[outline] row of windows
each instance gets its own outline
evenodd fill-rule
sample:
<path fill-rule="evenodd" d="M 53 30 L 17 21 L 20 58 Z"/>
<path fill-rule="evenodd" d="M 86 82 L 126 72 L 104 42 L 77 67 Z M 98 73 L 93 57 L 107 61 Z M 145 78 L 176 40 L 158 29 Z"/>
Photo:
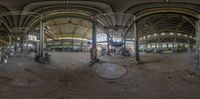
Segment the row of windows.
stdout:
<path fill-rule="evenodd" d="M 163 43 L 159 44 L 148 44 L 147 43 L 147 48 L 158 48 L 162 46 L 163 48 L 167 47 L 171 48 L 169 47 L 174 47 L 183 46 L 188 47 L 188 44 L 184 43 L 175 43 L 177 44 L 173 43 Z M 146 45 L 142 45 L 142 46 L 146 46 Z"/>
<path fill-rule="evenodd" d="M 37 36 L 32 35 L 28 35 L 28 40 L 32 40 L 35 41 L 37 40 Z"/>
<path fill-rule="evenodd" d="M 190 35 L 178 33 L 169 32 L 171 33 L 159 33 L 161 34 L 156 33 L 154 34 L 141 37 L 140 40 L 143 40 L 147 38 L 161 36 L 166 36 L 164 35 L 169 36 L 178 36 L 187 37 L 192 39 L 196 39 L 196 38 Z"/>

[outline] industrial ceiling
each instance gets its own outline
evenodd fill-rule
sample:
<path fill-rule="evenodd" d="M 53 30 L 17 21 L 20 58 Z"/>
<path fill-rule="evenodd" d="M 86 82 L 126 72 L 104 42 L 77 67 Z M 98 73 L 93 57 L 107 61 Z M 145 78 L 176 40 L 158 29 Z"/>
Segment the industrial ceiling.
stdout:
<path fill-rule="evenodd" d="M 57 36 L 74 36 L 87 38 L 91 38 L 91 20 L 97 20 L 98 24 L 98 32 L 102 32 L 106 30 L 111 34 L 117 34 L 121 35 L 126 32 L 127 28 L 131 27 L 134 20 L 138 21 L 139 30 L 137 31 L 144 35 L 150 33 L 162 31 L 168 27 L 167 30 L 179 31 L 183 31 L 183 33 L 195 33 L 195 30 L 192 24 L 195 24 L 196 19 L 198 19 L 200 15 L 200 0 L 137 0 L 62 0 L 64 1 L 56 0 L 0 0 L 0 20 L 1 24 L 0 28 L 1 38 L 6 40 L 6 35 L 18 35 L 27 33 L 31 31 L 36 28 L 39 24 L 40 17 L 42 14 L 42 19 L 53 34 Z M 130 38 L 133 36 L 129 30 L 127 34 L 128 34 Z M 173 14 L 160 14 L 158 13 L 175 13 Z"/>

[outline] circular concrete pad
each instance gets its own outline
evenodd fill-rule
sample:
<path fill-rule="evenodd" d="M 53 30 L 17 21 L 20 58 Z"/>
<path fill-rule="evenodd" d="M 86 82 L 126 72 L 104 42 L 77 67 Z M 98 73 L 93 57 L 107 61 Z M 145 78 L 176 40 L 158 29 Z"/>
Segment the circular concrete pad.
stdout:
<path fill-rule="evenodd" d="M 108 63 L 102 63 L 104 64 L 99 64 L 96 69 L 96 73 L 101 77 L 107 79 L 115 79 L 119 78 L 123 76 L 127 73 L 127 69 L 124 67 L 116 64 Z"/>

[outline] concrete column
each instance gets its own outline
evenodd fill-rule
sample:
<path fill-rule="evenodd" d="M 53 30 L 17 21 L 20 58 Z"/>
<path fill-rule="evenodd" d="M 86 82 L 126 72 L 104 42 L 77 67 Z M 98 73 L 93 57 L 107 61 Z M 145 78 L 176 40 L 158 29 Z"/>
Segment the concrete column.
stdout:
<path fill-rule="evenodd" d="M 166 44 L 167 48 L 169 48 L 169 43 Z"/>
<path fill-rule="evenodd" d="M 124 51 L 126 51 L 126 34 L 124 37 Z"/>
<path fill-rule="evenodd" d="M 62 42 L 61 41 L 62 45 L 61 43 L 62 47 L 62 52 L 64 52 L 64 38 Z"/>
<path fill-rule="evenodd" d="M 174 49 L 176 53 L 177 51 L 177 46 L 178 48 L 177 43 L 177 38 L 174 39 L 174 44 L 175 48 Z"/>
<path fill-rule="evenodd" d="M 176 50 L 175 49 L 175 45 L 176 44 L 172 43 L 172 51 Z"/>
<path fill-rule="evenodd" d="M 24 34 L 26 35 L 26 54 L 30 53 L 29 52 L 28 49 L 28 42 L 29 44 L 28 39 L 28 34 Z"/>
<path fill-rule="evenodd" d="M 83 39 L 81 42 L 81 47 L 80 52 L 83 52 Z"/>
<path fill-rule="evenodd" d="M 135 41 L 135 57 L 136 63 L 140 63 L 139 49 L 139 40 L 137 30 L 137 25 L 136 21 L 134 21 L 134 27 Z M 134 16 L 134 20 L 136 19 Z"/>
<path fill-rule="evenodd" d="M 44 24 L 42 20 L 42 14 L 40 17 L 40 29 L 39 42 L 39 57 L 43 57 L 44 49 Z"/>
<path fill-rule="evenodd" d="M 20 52 L 23 53 L 23 45 L 24 41 L 23 43 L 24 39 L 23 33 L 20 37 L 20 48 L 21 48 Z"/>
<path fill-rule="evenodd" d="M 109 35 L 107 33 L 107 55 L 111 55 L 110 52 L 109 39 Z"/>
<path fill-rule="evenodd" d="M 156 51 L 157 52 L 159 48 L 158 47 L 158 43 L 155 43 L 155 47 Z"/>
<path fill-rule="evenodd" d="M 91 57 L 90 55 L 91 61 L 92 64 L 96 62 L 97 60 L 97 54 L 96 41 L 96 23 L 94 20 L 92 23 L 92 47 L 90 51 Z"/>
<path fill-rule="evenodd" d="M 159 38 L 158 43 L 158 47 L 159 45 L 158 49 L 161 50 L 161 40 Z"/>
<path fill-rule="evenodd" d="M 161 40 L 160 41 L 160 47 L 162 51 L 163 49 L 163 45 L 161 44 L 163 44 Z"/>
<path fill-rule="evenodd" d="M 148 44 L 146 40 L 145 41 L 145 50 L 147 53 L 148 45 Z"/>
<path fill-rule="evenodd" d="M 4 53 L 5 45 L 4 43 L 2 46 L 2 53 Z"/>
<path fill-rule="evenodd" d="M 9 52 L 11 52 L 12 40 L 12 35 L 9 35 Z"/>
<path fill-rule="evenodd" d="M 191 51 L 190 39 L 188 39 L 188 52 L 192 52 Z"/>
<path fill-rule="evenodd" d="M 157 43 L 154 43 L 155 47 L 156 50 L 157 48 Z"/>
<path fill-rule="evenodd" d="M 73 38 L 71 42 L 72 48 L 73 50 L 74 48 L 74 40 Z"/>

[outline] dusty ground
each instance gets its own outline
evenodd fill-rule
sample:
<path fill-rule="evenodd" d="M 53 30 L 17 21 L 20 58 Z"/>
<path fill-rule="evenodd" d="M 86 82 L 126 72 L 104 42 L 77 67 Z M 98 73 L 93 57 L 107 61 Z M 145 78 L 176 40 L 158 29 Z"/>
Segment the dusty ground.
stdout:
<path fill-rule="evenodd" d="M 200 72 L 193 64 L 193 57 L 189 54 L 186 53 L 182 54 L 161 54 L 163 55 L 155 54 L 149 54 L 140 56 L 144 63 L 137 65 L 135 63 L 133 57 L 111 56 L 103 56 L 99 57 L 102 61 L 106 62 L 110 62 L 124 66 L 128 69 L 128 73 L 123 77 L 119 79 L 113 80 L 108 80 L 98 77 L 94 71 L 94 68 L 89 66 L 89 53 L 51 53 L 56 64 L 47 65 L 43 65 L 35 63 L 31 57 L 26 57 L 21 55 L 17 55 L 9 60 L 9 64 L 4 64 L 0 65 L 0 99 L 200 99 Z"/>

